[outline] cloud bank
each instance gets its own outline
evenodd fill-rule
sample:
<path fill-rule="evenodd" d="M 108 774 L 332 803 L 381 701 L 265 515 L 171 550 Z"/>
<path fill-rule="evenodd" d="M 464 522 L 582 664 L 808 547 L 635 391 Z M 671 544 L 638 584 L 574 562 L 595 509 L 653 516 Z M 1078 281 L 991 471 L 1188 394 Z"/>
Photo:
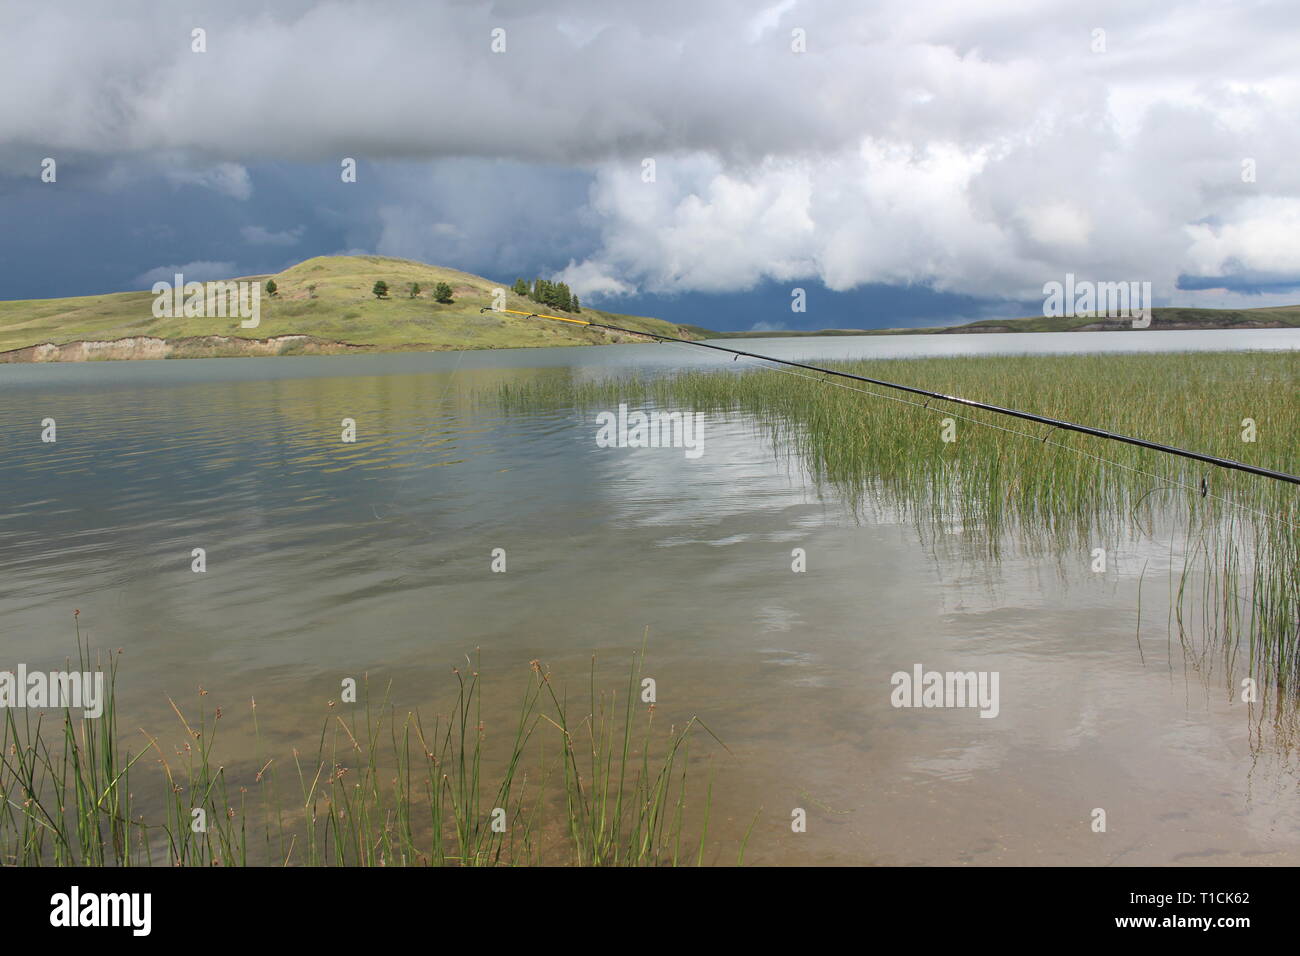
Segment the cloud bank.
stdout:
<path fill-rule="evenodd" d="M 0 86 L 23 93 L 0 100 L 0 166 L 4 178 L 31 176 L 43 156 L 156 170 L 173 189 L 196 188 L 248 206 L 263 199 L 247 170 L 264 163 L 336 168 L 343 158 L 412 164 L 407 193 L 376 195 L 364 208 L 375 251 L 453 262 L 496 255 L 506 264 L 546 250 L 567 282 L 586 295 L 737 291 L 772 281 L 818 280 L 834 291 L 880 282 L 997 299 L 1031 299 L 1061 274 L 1152 281 L 1159 300 L 1262 304 L 1300 286 L 1300 74 L 1294 64 L 1300 17 L 1287 3 L 1173 2 L 1150 8 L 1125 2 L 1004 4 L 994 12 L 954 0 L 723 2 L 371 3 L 128 3 L 9 3 L 0 15 Z M 255 209 L 242 235 L 249 245 L 289 247 L 298 224 L 257 222 Z M 283 186 L 321 209 L 354 209 L 323 176 L 319 183 Z M 521 219 L 547 235 L 533 239 L 511 228 Z M 192 52 L 200 28 L 206 52 Z"/>

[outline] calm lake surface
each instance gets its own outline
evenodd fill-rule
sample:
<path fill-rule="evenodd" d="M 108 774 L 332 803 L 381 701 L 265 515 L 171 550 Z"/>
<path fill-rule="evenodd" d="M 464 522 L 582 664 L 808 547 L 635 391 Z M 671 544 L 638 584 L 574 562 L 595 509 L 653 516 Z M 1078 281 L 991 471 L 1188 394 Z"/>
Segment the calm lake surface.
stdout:
<path fill-rule="evenodd" d="M 734 862 L 735 847 L 757 813 L 747 863 L 1056 864 L 1300 864 L 1300 795 L 1295 751 L 1276 728 L 1262 727 L 1170 630 L 1168 580 L 1177 528 L 1132 535 L 1104 575 L 1091 572 L 1088 555 L 1006 543 L 998 560 L 961 533 L 928 543 L 882 499 L 857 515 L 813 487 L 799 460 L 777 452 L 751 420 L 709 416 L 704 456 L 689 461 L 680 449 L 599 449 L 594 413 L 564 410 L 505 415 L 491 398 L 494 386 L 569 371 L 590 378 L 737 362 L 682 345 L 632 345 L 589 348 L 391 355 L 0 366 L 0 667 L 56 668 L 75 651 L 73 609 L 94 646 L 121 650 L 121 728 L 173 729 L 169 696 L 184 710 L 223 707 L 219 746 L 231 771 L 256 770 L 256 756 L 312 747 L 343 677 L 369 675 L 404 709 L 446 697 L 452 668 L 480 649 L 488 733 L 509 723 L 533 658 L 584 691 L 593 652 L 609 686 L 621 685 L 648 628 L 648 665 L 665 723 L 698 715 L 729 747 L 698 768 L 713 777 L 712 860 Z M 1021 352 L 1300 349 L 1300 330 L 736 339 L 727 346 L 802 360 Z M 993 720 L 972 709 L 895 709 L 889 675 L 918 665 L 940 671 L 998 671 L 1001 709 Z M 41 419 L 57 420 L 57 444 L 40 442 Z M 508 573 L 489 571 L 492 549 L 506 549 Z M 792 809 L 807 809 L 807 833 L 791 833 Z M 357 442 L 340 442 L 341 419 L 356 419 Z M 207 573 L 191 572 L 191 549 L 206 549 Z M 1091 832 L 1093 808 L 1107 810 L 1107 833 Z M 791 573 L 793 548 L 807 552 L 807 573 Z M 248 710 L 255 697 L 262 741 L 255 746 Z"/>

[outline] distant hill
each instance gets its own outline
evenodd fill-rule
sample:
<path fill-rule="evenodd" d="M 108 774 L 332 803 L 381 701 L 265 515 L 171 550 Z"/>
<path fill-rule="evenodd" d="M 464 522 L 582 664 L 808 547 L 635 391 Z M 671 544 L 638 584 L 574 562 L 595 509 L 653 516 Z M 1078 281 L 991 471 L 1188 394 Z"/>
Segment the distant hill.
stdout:
<path fill-rule="evenodd" d="M 955 326 L 885 329 L 829 329 L 806 331 L 757 331 L 712 333 L 722 338 L 941 334 L 978 334 L 1016 332 L 1069 332 L 1133 330 L 1131 319 L 1087 316 L 1049 317 L 1038 316 L 1009 319 L 987 319 Z M 1290 306 L 1243 310 L 1228 310 L 1173 307 L 1152 309 L 1152 323 L 1146 331 L 1202 329 L 1300 328 L 1300 305 Z"/>
<path fill-rule="evenodd" d="M 241 277 L 264 287 L 268 278 L 276 281 L 277 296 L 261 295 L 261 320 L 256 328 L 241 329 L 239 317 L 155 317 L 153 292 L 142 291 L 67 298 L 0 302 L 0 362 L 308 354 L 570 346 L 653 340 L 574 325 L 478 311 L 491 306 L 494 289 L 507 290 L 506 308 L 545 312 L 550 310 L 512 292 L 510 283 L 405 259 L 376 256 L 327 256 L 311 258 L 274 275 Z M 686 339 L 921 334 L 984 334 L 1010 332 L 1071 332 L 1132 329 L 1131 320 L 1094 317 L 987 319 L 961 325 L 920 328 L 726 332 L 583 307 L 580 318 Z M 1300 327 L 1300 305 L 1246 310 L 1155 308 L 1150 330 Z M 434 301 L 434 286 L 443 281 L 453 289 L 452 304 Z M 378 300 L 371 291 L 378 279 L 388 283 L 389 297 Z M 417 298 L 407 294 L 411 282 L 422 287 Z"/>
<path fill-rule="evenodd" d="M 154 293 L 145 291 L 67 298 L 0 302 L 0 361 L 39 361 L 335 353 L 339 352 L 476 349 L 606 344 L 643 339 L 562 323 L 478 311 L 491 306 L 494 289 L 505 288 L 508 308 L 545 312 L 552 311 L 510 291 L 510 282 L 498 282 L 464 272 L 403 259 L 375 256 L 329 256 L 312 258 L 274 275 L 245 277 L 264 287 L 268 277 L 278 286 L 275 298 L 261 292 L 259 326 L 241 329 L 239 317 L 154 317 Z M 584 307 L 579 318 L 690 339 L 701 338 L 705 332 L 656 319 L 622 315 Z M 451 286 L 454 302 L 445 304 L 434 301 L 434 286 L 441 281 Z M 387 282 L 390 297 L 380 300 L 371 293 L 377 279 Z M 421 285 L 418 298 L 407 295 L 410 283 Z"/>

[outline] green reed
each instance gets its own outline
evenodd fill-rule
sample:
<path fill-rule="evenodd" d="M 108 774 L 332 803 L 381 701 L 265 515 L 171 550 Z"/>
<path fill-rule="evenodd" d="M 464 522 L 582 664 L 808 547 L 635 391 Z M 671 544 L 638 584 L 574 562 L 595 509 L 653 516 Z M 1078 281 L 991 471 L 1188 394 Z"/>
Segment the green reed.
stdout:
<path fill-rule="evenodd" d="M 937 544 L 956 529 L 995 558 L 1009 540 L 1032 554 L 1088 553 L 1092 547 L 1115 548 L 1173 527 L 1182 534 L 1184 563 L 1177 596 L 1179 635 L 1202 634 L 1234 662 L 1244 649 L 1246 666 L 1283 696 L 1295 694 L 1300 646 L 1300 588 L 1297 583 L 1300 488 L 1132 446 L 801 370 L 754 369 L 748 368 L 578 382 L 564 369 L 528 383 L 501 385 L 497 395 L 505 410 L 530 414 L 544 408 L 611 409 L 618 404 L 694 410 L 748 422 L 770 440 L 775 452 L 797 458 L 817 485 L 837 492 L 860 513 L 888 511 L 911 521 L 926 544 Z M 1067 420 L 1292 473 L 1300 468 L 1300 357 L 1287 351 L 1139 355 L 1053 355 L 900 359 L 833 363 L 836 369 Z M 1255 441 L 1243 441 L 1247 418 L 1255 422 Z M 944 424 L 952 425 L 954 441 L 943 441 Z"/>
<path fill-rule="evenodd" d="M 663 731 L 655 727 L 654 707 L 638 700 L 643 653 L 634 656 L 624 696 L 598 689 L 595 658 L 589 679 L 590 707 L 573 702 L 540 662 L 532 661 L 516 715 L 503 731 L 504 748 L 490 742 L 478 669 L 454 669 L 455 697 L 448 712 L 427 719 L 417 710 L 398 712 L 386 690 L 377 702 L 368 693 L 352 710 L 333 703 L 311 753 L 295 750 L 284 759 L 265 756 L 254 701 L 249 705 L 256 746 L 253 762 L 234 770 L 220 763 L 217 729 L 231 716 L 218 708 L 189 715 L 169 699 L 178 723 L 171 737 L 143 735 L 138 753 L 125 748 L 118 725 L 117 657 L 92 659 L 78 632 L 79 666 L 105 674 L 107 698 L 101 718 L 5 710 L 0 769 L 0 865 L 132 866 L 137 865 L 489 866 L 498 865 L 672 865 L 703 862 L 711 792 L 698 801 L 687 787 L 687 752 L 699 720 Z M 147 814 L 131 798 L 146 784 L 162 792 Z M 288 772 L 290 787 L 276 780 Z"/>

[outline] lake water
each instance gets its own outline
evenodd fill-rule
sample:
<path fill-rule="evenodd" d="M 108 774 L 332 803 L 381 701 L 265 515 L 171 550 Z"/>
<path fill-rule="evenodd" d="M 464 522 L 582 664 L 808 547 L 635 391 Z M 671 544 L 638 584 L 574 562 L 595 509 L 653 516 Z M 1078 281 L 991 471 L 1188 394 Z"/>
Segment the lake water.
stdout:
<path fill-rule="evenodd" d="M 997 561 L 961 533 L 924 545 L 883 499 L 858 516 L 813 489 L 799 461 L 775 452 L 749 420 L 709 417 L 706 455 L 689 461 L 680 449 L 598 449 L 594 415 L 566 410 L 504 415 L 489 398 L 493 387 L 569 369 L 589 377 L 705 365 L 744 365 L 684 345 L 636 345 L 552 350 L 1 366 L 0 666 L 58 667 L 74 651 L 73 609 L 94 646 L 121 650 L 122 727 L 157 731 L 176 723 L 170 705 L 223 707 L 222 740 L 233 773 L 255 764 L 248 700 L 256 698 L 263 752 L 309 745 L 347 675 L 393 684 L 393 699 L 404 708 L 447 694 L 452 667 L 480 648 L 489 731 L 508 720 L 532 658 L 584 689 L 592 653 L 615 686 L 648 629 L 648 666 L 666 722 L 699 715 L 730 751 L 713 753 L 713 837 L 722 863 L 756 815 L 748 863 L 1053 864 L 1300 863 L 1300 804 L 1294 753 L 1171 636 L 1164 583 L 1138 595 L 1138 568 L 1168 566 L 1171 536 L 1135 537 L 1107 575 L 1090 574 L 1086 559 L 1007 544 Z M 797 359 L 1032 351 L 1297 349 L 1300 330 L 750 339 L 720 344 Z M 998 672 L 1000 711 L 893 708 L 889 675 L 921 664 L 926 670 Z M 41 419 L 57 420 L 57 443 L 40 442 Z M 340 442 L 341 419 L 356 419 L 357 442 Z M 493 548 L 506 549 L 507 573 L 489 570 Z M 807 810 L 807 833 L 791 832 L 792 809 Z M 207 572 L 191 572 L 191 549 L 206 549 Z M 807 553 L 807 572 L 791 573 L 792 548 Z M 1107 833 L 1091 831 L 1093 809 L 1107 810 Z"/>

